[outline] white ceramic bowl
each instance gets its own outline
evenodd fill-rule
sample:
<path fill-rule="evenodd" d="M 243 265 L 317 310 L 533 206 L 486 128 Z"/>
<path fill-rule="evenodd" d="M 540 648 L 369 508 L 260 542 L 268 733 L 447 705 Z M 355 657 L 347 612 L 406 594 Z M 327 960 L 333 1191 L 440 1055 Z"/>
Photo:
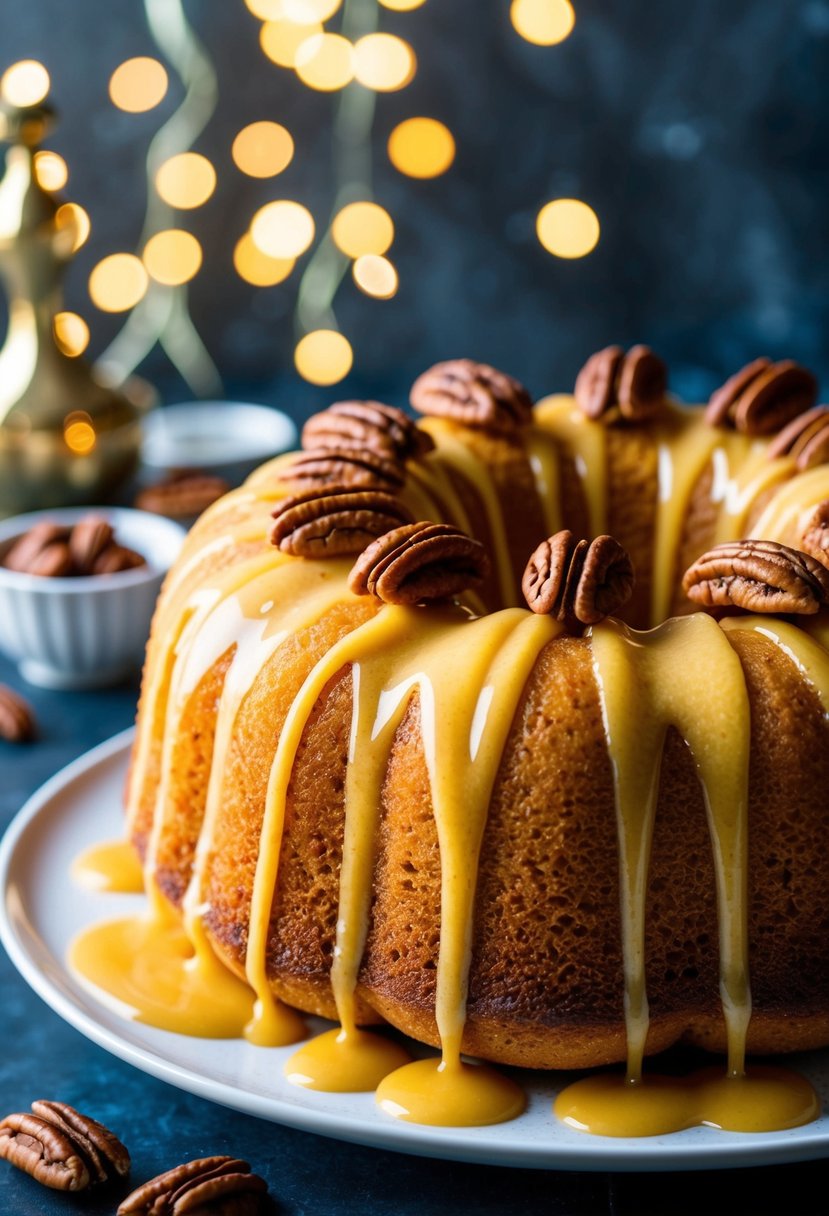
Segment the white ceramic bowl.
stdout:
<path fill-rule="evenodd" d="M 153 514 L 120 508 L 58 508 L 21 515 L 0 522 L 0 560 L 13 541 L 37 522 L 46 519 L 70 526 L 91 512 L 104 516 L 113 526 L 118 542 L 143 554 L 148 566 L 107 575 L 67 578 L 49 578 L 15 572 L 0 566 L 0 648 L 19 665 L 20 673 L 31 683 L 50 688 L 77 689 L 114 684 L 140 665 L 158 592 L 165 574 L 180 550 L 186 532 L 178 524 Z"/>
<path fill-rule="evenodd" d="M 237 486 L 261 463 L 297 445 L 297 428 L 288 416 L 280 410 L 267 406 L 227 401 L 201 401 L 162 407 L 148 414 L 142 422 L 142 481 L 157 480 L 176 467 L 196 467 L 226 479 L 233 486 Z"/>

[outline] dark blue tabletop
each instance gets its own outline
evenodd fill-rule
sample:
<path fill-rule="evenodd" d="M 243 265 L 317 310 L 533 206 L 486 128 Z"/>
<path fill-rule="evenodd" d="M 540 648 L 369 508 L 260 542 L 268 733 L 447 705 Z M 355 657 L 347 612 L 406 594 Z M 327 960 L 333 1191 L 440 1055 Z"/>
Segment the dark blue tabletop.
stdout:
<path fill-rule="evenodd" d="M 362 1216 L 427 1216 L 440 1213 L 543 1213 L 547 1216 L 641 1216 L 726 1211 L 810 1216 L 826 1212 L 829 1163 L 819 1162 L 773 1168 L 691 1174 L 586 1174 L 518 1170 L 427 1160 L 341 1143 L 244 1116 L 177 1090 L 108 1055 L 63 1022 L 33 994 L 0 951 L 3 1032 L 0 1050 L 0 1113 L 26 1109 L 34 1098 L 51 1098 L 71 1103 L 109 1125 L 126 1142 L 133 1159 L 133 1186 L 178 1163 L 202 1155 L 225 1153 L 246 1158 L 268 1181 L 279 1212 L 310 1216 L 360 1212 Z M 111 690 L 85 693 L 56 693 L 25 687 L 10 664 L 0 658 L 0 680 L 22 690 L 36 709 L 40 732 L 37 742 L 19 747 L 0 741 L 0 827 L 4 828 L 24 801 L 44 780 L 76 756 L 132 722 L 138 681 Z M 112 1213 L 127 1188 L 72 1198 L 46 1190 L 0 1161 L 0 1216 L 55 1216 L 59 1213 Z"/>

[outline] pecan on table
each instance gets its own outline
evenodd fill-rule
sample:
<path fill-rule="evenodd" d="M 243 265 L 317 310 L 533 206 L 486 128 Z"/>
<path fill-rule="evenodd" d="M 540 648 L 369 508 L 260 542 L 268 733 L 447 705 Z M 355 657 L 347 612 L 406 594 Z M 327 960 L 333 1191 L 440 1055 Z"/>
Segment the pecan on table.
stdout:
<path fill-rule="evenodd" d="M 816 507 L 808 519 L 803 532 L 801 543 L 804 551 L 829 570 L 829 498 Z"/>
<path fill-rule="evenodd" d="M 577 404 L 586 417 L 595 420 L 601 418 L 607 421 L 621 420 L 632 423 L 646 422 L 655 417 L 663 406 L 667 389 L 667 369 L 665 363 L 645 345 L 635 345 L 626 354 L 620 346 L 610 346 L 597 352 L 589 358 L 577 376 L 574 393 Z"/>
<path fill-rule="evenodd" d="M 768 357 L 760 357 L 744 367 L 728 379 L 711 397 L 705 412 L 705 419 L 711 425 L 731 425 L 739 431 L 750 436 L 771 435 L 816 404 L 817 381 L 811 372 L 789 359 L 774 364 Z"/>
<path fill-rule="evenodd" d="M 16 1113 L 8 1115 L 0 1124 L 0 1156 L 48 1187 L 58 1190 L 76 1192 L 95 1184 L 127 1175 L 130 1165 L 129 1154 L 121 1142 L 103 1125 L 64 1103 L 41 1100 L 32 1103 L 32 1114 Z"/>
<path fill-rule="evenodd" d="M 723 609 L 736 608 L 753 613 L 801 614 L 806 615 L 817 613 L 822 604 L 829 602 L 829 570 L 809 554 L 772 541 L 747 539 L 719 545 L 698 558 L 686 572 L 682 584 L 685 594 L 695 603 L 705 608 Z"/>
<path fill-rule="evenodd" d="M 410 394 L 411 405 L 421 413 L 449 419 L 471 427 L 509 434 L 529 424 L 532 419 L 532 400 L 528 392 L 518 380 L 486 364 L 467 359 L 459 359 L 439 363 L 420 375 L 413 385 Z"/>
<path fill-rule="evenodd" d="M 800 415 L 787 425 L 770 443 L 766 453 L 770 458 L 789 456 L 795 459 L 796 467 L 802 471 L 829 462 L 829 405 L 822 404 L 813 407 Z"/>
<path fill-rule="evenodd" d="M 309 419 L 302 429 L 302 447 L 306 452 L 323 449 L 368 451 L 400 462 L 423 455 L 435 446 L 431 437 L 400 409 L 376 401 L 342 401 L 334 404 Z"/>
<path fill-rule="evenodd" d="M 0 683 L 0 738 L 16 743 L 29 741 L 35 736 L 36 730 L 34 713 L 26 700 L 10 687 Z"/>
<path fill-rule="evenodd" d="M 452 525 L 421 521 L 396 528 L 377 538 L 360 554 L 349 575 L 349 587 L 357 595 L 373 595 L 387 604 L 410 605 L 448 598 L 481 585 L 489 567 L 484 546 Z"/>
<path fill-rule="evenodd" d="M 270 541 L 285 553 L 307 558 L 330 558 L 360 553 L 374 538 L 413 519 L 404 505 L 392 495 L 380 490 L 355 488 L 347 485 L 334 485 L 327 488 L 312 489 L 281 501 L 273 511 L 274 522 L 270 534 Z"/>
<path fill-rule="evenodd" d="M 156 484 L 143 488 L 136 497 L 134 507 L 176 520 L 196 517 L 229 491 L 231 486 L 223 478 L 195 469 L 182 469 L 173 471 Z"/>
<path fill-rule="evenodd" d="M 313 489 L 337 484 L 352 487 L 390 491 L 400 490 L 405 480 L 405 469 L 397 459 L 361 448 L 326 448 L 297 453 L 288 464 L 281 469 L 277 476 L 280 481 L 300 488 Z"/>
<path fill-rule="evenodd" d="M 191 1161 L 173 1168 L 137 1188 L 118 1207 L 116 1216 L 243 1216 L 253 1216 L 262 1211 L 263 1199 L 267 1191 L 267 1183 L 259 1176 L 251 1173 L 248 1162 L 227 1156 L 215 1156 Z"/>
<path fill-rule="evenodd" d="M 617 611 L 630 597 L 634 583 L 633 565 L 627 551 L 610 535 L 602 535 L 589 542 L 585 539 L 577 540 L 569 530 L 562 530 L 542 542 L 530 557 L 522 579 L 522 591 L 531 610 L 539 614 L 550 614 L 561 622 L 569 634 L 580 635 L 585 626 L 595 624 Z"/>

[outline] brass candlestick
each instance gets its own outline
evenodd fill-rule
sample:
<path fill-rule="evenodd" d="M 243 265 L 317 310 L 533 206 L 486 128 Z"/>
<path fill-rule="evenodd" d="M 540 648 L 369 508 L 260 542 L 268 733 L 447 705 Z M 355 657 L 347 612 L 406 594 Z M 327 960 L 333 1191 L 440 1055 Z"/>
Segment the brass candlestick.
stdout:
<path fill-rule="evenodd" d="M 103 501 L 131 474 L 137 462 L 140 443 L 139 409 L 124 394 L 99 382 L 86 361 L 63 354 L 55 338 L 54 318 L 62 309 L 62 278 L 79 242 L 76 222 L 69 208 L 58 216 L 59 204 L 38 184 L 34 156 L 54 117 L 50 108 L 43 104 L 22 108 L 0 103 L 0 140 L 9 144 L 4 175 L 0 181 L 0 274 L 7 293 L 9 319 L 6 340 L 0 352 L 0 516 L 43 507 Z"/>

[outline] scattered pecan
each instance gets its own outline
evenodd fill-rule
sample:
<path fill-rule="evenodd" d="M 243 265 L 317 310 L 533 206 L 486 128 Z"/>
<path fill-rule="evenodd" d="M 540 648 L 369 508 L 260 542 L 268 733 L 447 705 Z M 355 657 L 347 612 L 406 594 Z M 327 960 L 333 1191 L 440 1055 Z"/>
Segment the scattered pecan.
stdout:
<path fill-rule="evenodd" d="M 161 481 L 140 491 L 134 502 L 135 507 L 176 520 L 196 517 L 229 491 L 231 485 L 222 478 L 194 469 L 182 469 L 173 471 Z"/>
<path fill-rule="evenodd" d="M 811 557 L 817 560 L 823 566 L 829 569 L 829 498 L 817 506 L 809 518 L 803 533 L 801 543 L 804 551 Z"/>
<path fill-rule="evenodd" d="M 484 548 L 481 544 L 453 526 L 422 521 L 398 527 L 373 541 L 359 556 L 350 573 L 348 583 L 351 590 L 358 595 L 371 594 L 388 604 L 408 605 L 443 599 L 480 585 L 488 570 L 488 562 Z"/>
<path fill-rule="evenodd" d="M 421 430 L 411 418 L 398 408 L 374 401 L 345 401 L 336 403 L 307 420 L 302 432 L 302 448 L 308 452 L 323 449 L 368 451 L 396 461 L 402 461 L 423 455 L 435 446 L 427 432 Z"/>
<path fill-rule="evenodd" d="M 88 574 L 92 572 L 96 560 L 113 540 L 114 531 L 111 525 L 101 516 L 90 514 L 73 526 L 69 539 L 69 548 L 75 569 L 80 574 Z"/>
<path fill-rule="evenodd" d="M 263 1198 L 267 1191 L 267 1183 L 259 1176 L 251 1173 L 249 1164 L 245 1161 L 226 1156 L 215 1156 L 196 1160 L 178 1166 L 160 1175 L 136 1189 L 118 1207 L 116 1216 L 206 1216 L 210 1213 L 225 1216 L 253 1216 L 262 1211 Z"/>
<path fill-rule="evenodd" d="M 70 528 L 44 520 L 34 525 L 14 542 L 7 552 L 2 564 L 8 569 L 21 573 L 33 573 L 33 565 L 42 559 L 42 554 L 56 545 L 65 547 L 70 534 Z"/>
<path fill-rule="evenodd" d="M 574 392 L 577 404 L 587 417 L 594 420 L 601 418 L 612 421 L 618 418 L 631 423 L 645 422 L 654 417 L 663 406 L 667 387 L 667 369 L 665 363 L 645 345 L 635 345 L 626 354 L 620 346 L 610 346 L 599 351 L 590 357 L 577 376 Z"/>
<path fill-rule="evenodd" d="M 458 359 L 437 364 L 418 377 L 411 389 L 410 400 L 413 407 L 422 413 L 451 419 L 465 425 L 508 434 L 528 424 L 532 421 L 532 399 L 521 383 L 514 378 L 488 365 L 468 359 Z"/>
<path fill-rule="evenodd" d="M 816 613 L 823 603 L 829 602 L 829 571 L 809 554 L 772 541 L 747 539 L 719 545 L 696 560 L 684 575 L 682 586 L 689 599 L 703 607 L 722 608 L 736 607 L 749 612 L 810 615 Z"/>
<path fill-rule="evenodd" d="M 334 484 L 358 488 L 394 491 L 401 489 L 405 479 L 405 469 L 399 461 L 366 449 L 330 448 L 297 453 L 278 475 L 278 479 L 293 486 L 310 489 L 324 487 Z"/>
<path fill-rule="evenodd" d="M 767 453 L 770 458 L 789 456 L 795 458 L 797 469 L 806 470 L 829 461 L 829 405 L 818 405 L 798 416 L 781 431 L 768 446 Z"/>
<path fill-rule="evenodd" d="M 35 736 L 36 728 L 34 714 L 28 702 L 16 692 L 5 684 L 0 684 L 0 737 L 9 742 L 27 742 Z"/>
<path fill-rule="evenodd" d="M 773 363 L 768 357 L 760 357 L 731 376 L 711 397 L 705 413 L 706 421 L 713 426 L 730 424 L 745 435 L 756 436 L 772 434 L 812 407 L 817 397 L 817 381 L 811 372 L 790 360 Z"/>
<path fill-rule="evenodd" d="M 610 535 L 602 535 L 589 542 L 584 539 L 577 541 L 569 530 L 562 530 L 542 542 L 530 557 L 522 579 L 522 590 L 528 605 L 533 612 L 555 616 L 572 635 L 582 634 L 585 625 L 596 624 L 619 609 L 630 597 L 634 583 L 634 573 L 631 560 L 625 549 Z"/>
<path fill-rule="evenodd" d="M 0 1156 L 48 1187 L 58 1190 L 76 1192 L 114 1177 L 127 1175 L 130 1164 L 129 1154 L 121 1142 L 101 1124 L 64 1103 L 41 1100 L 32 1104 L 32 1114 L 12 1113 L 0 1122 Z"/>
<path fill-rule="evenodd" d="M 283 551 L 298 556 L 310 558 L 336 557 L 360 553 L 374 538 L 413 520 L 411 514 L 397 498 L 381 490 L 359 489 L 345 485 L 334 485 L 327 488 L 313 489 L 281 501 L 273 512 L 274 521 L 269 540 Z"/>

